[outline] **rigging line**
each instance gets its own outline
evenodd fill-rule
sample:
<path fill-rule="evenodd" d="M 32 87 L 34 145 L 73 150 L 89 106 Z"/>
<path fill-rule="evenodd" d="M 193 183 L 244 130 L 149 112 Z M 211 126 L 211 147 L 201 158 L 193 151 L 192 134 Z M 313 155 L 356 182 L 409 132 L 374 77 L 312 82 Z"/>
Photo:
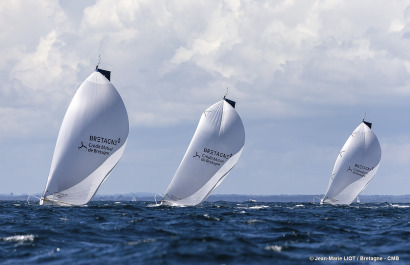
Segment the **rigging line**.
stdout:
<path fill-rule="evenodd" d="M 27 198 L 27 202 L 29 206 L 30 205 L 29 201 L 30 197 L 34 197 L 38 199 L 39 201 L 42 199 L 34 195 L 30 194 L 29 194 Z"/>
<path fill-rule="evenodd" d="M 158 195 L 162 196 L 161 197 L 161 201 L 163 196 L 164 195 L 162 195 L 158 193 L 157 192 L 154 196 L 154 198 L 156 205 L 158 205 L 156 197 Z"/>
<path fill-rule="evenodd" d="M 321 199 L 321 198 L 317 196 L 314 196 L 312 200 L 313 202 L 314 203 L 315 203 L 315 199 L 318 199 L 320 203 Z"/>
<path fill-rule="evenodd" d="M 101 54 L 99 54 L 99 59 L 97 64 L 96 69 L 97 70 L 101 61 Z"/>
<path fill-rule="evenodd" d="M 229 87 L 227 87 L 227 90 L 225 95 L 224 96 L 224 100 L 228 94 L 229 90 Z"/>

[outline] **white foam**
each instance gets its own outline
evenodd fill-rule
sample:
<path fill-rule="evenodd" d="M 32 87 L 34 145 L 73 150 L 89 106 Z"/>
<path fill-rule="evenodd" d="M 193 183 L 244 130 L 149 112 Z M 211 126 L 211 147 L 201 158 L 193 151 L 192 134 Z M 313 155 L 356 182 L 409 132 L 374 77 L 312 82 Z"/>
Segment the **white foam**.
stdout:
<path fill-rule="evenodd" d="M 262 205 L 258 206 L 252 206 L 248 208 L 250 209 L 261 209 L 268 208 L 270 207 L 265 205 Z"/>
<path fill-rule="evenodd" d="M 29 242 L 33 242 L 36 236 L 31 234 L 27 235 L 17 235 L 8 237 L 4 237 L 0 238 L 3 241 L 9 242 L 22 243 Z"/>
<path fill-rule="evenodd" d="M 410 206 L 410 205 L 404 205 L 392 204 L 389 206 L 399 208 L 409 208 Z"/>
<path fill-rule="evenodd" d="M 248 224 L 252 224 L 251 225 L 261 221 L 257 220 L 258 219 L 251 219 L 249 220 L 248 220 L 244 223 Z"/>
<path fill-rule="evenodd" d="M 159 203 L 157 204 L 149 204 L 145 207 L 150 207 L 148 208 L 154 207 L 158 207 L 163 205 Z"/>
<path fill-rule="evenodd" d="M 145 243 L 153 243 L 158 241 L 155 239 L 148 239 L 150 238 L 136 241 L 131 241 L 126 244 L 133 246 L 131 245 L 137 245 Z"/>
<path fill-rule="evenodd" d="M 298 204 L 292 207 L 286 207 L 289 209 L 294 209 L 300 207 L 304 207 L 306 206 L 302 204 Z"/>
<path fill-rule="evenodd" d="M 213 217 L 209 216 L 209 214 L 204 214 L 203 216 L 207 219 L 219 221 L 222 219 L 215 217 Z"/>
<path fill-rule="evenodd" d="M 259 205 L 255 206 L 249 206 L 251 207 L 247 206 L 237 207 L 239 209 L 256 209 L 256 210 L 260 209 L 269 208 L 269 206 L 263 205 Z"/>
<path fill-rule="evenodd" d="M 278 252 L 278 253 L 282 251 L 282 246 L 274 245 L 270 245 L 272 246 L 267 246 L 266 245 L 265 250 L 270 251 Z"/>

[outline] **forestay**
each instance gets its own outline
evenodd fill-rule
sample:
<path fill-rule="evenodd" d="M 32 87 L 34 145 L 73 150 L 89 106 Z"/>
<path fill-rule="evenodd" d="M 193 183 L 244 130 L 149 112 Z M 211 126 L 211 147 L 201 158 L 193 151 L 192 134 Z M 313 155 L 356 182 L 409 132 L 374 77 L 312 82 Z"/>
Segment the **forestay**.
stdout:
<path fill-rule="evenodd" d="M 126 108 L 119 94 L 110 81 L 110 72 L 97 68 L 81 85 L 72 100 L 64 117 L 57 140 L 47 183 L 40 204 L 81 205 L 87 203 L 94 195 L 100 186 L 118 162 L 124 151 L 129 131 L 129 123 Z"/>
<path fill-rule="evenodd" d="M 326 193 L 321 202 L 323 203 L 336 204 L 351 204 L 364 189 L 374 177 L 378 169 L 381 158 L 381 148 L 378 139 L 371 129 L 371 123 L 363 121 L 352 133 L 341 150 L 336 160 L 334 167 Z"/>
<path fill-rule="evenodd" d="M 243 124 L 238 114 L 234 108 L 235 102 L 225 98 L 207 109 L 203 112 L 196 130 L 189 146 L 177 170 L 162 199 L 162 203 L 168 205 L 178 205 L 191 206 L 196 205 L 207 199 L 215 188 L 220 184 L 236 164 L 243 150 L 245 139 L 245 133 Z"/>

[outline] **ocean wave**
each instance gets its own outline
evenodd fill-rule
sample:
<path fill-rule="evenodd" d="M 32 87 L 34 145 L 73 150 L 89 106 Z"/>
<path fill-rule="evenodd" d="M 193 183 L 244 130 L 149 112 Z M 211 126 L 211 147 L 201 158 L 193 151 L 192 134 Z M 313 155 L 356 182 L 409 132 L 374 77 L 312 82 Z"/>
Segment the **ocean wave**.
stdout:
<path fill-rule="evenodd" d="M 257 205 L 253 206 L 243 205 L 244 206 L 240 205 L 242 206 L 237 207 L 237 209 L 249 209 L 256 210 L 270 208 L 269 206 L 265 205 Z"/>
<path fill-rule="evenodd" d="M 151 202 L 105 202 L 91 202 L 88 207 L 43 207 L 17 202 L 20 206 L 14 206 L 15 202 L 0 202 L 2 227 L 0 242 L 0 264 L 90 264 L 94 263 L 109 264 L 287 264 L 310 264 L 310 257 L 377 255 L 399 257 L 398 265 L 410 260 L 408 246 L 410 213 L 407 204 L 362 204 L 357 207 L 322 206 L 310 203 L 230 202 L 206 202 L 194 207 L 147 207 Z"/>
<path fill-rule="evenodd" d="M 18 244 L 31 243 L 35 240 L 36 236 L 32 234 L 27 234 L 29 235 L 17 235 L 6 237 L 2 237 L 1 236 L 0 241 L 16 243 Z"/>
<path fill-rule="evenodd" d="M 410 208 L 410 205 L 404 205 L 394 204 L 389 205 L 392 207 L 399 208 Z"/>

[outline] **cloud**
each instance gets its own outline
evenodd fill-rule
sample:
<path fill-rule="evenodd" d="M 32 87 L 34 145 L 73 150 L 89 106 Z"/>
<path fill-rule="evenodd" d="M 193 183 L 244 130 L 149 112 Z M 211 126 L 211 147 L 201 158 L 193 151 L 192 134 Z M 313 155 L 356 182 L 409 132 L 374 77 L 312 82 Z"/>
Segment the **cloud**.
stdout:
<path fill-rule="evenodd" d="M 410 55 L 407 48 L 409 39 L 405 37 L 410 25 L 406 4 L 389 2 L 388 7 L 391 12 L 385 12 L 385 4 L 366 1 L 358 3 L 339 1 L 307 1 L 302 3 L 293 1 L 176 1 L 113 1 L 100 0 L 79 6 L 42 2 L 38 5 L 26 5 L 17 0 L 4 8 L 3 15 L 16 25 L 15 31 L 5 30 L 2 37 L 11 40 L 9 46 L 0 52 L 6 60 L 0 66 L 8 79 L 21 84 L 23 91 L 48 98 L 50 102 L 57 102 L 50 108 L 63 110 L 76 88 L 92 70 L 98 59 L 98 54 L 102 55 L 101 66 L 113 70 L 113 82 L 125 98 L 133 126 L 166 126 L 189 120 L 194 120 L 196 116 L 180 110 L 189 108 L 198 113 L 225 94 L 226 87 L 230 87 L 230 96 L 242 102 L 244 111 L 251 116 L 279 117 L 301 115 L 316 115 L 320 108 L 331 105 L 344 106 L 359 106 L 364 98 L 386 104 L 380 97 L 408 96 Z M 14 88 L 1 88 L 2 93 Z M 57 97 L 56 89 L 63 94 Z M 27 32 L 27 24 L 33 24 Z M 17 14 L 10 18 L 9 13 Z"/>
<path fill-rule="evenodd" d="M 55 49 L 55 46 L 63 44 L 58 42 L 57 33 L 56 31 L 52 31 L 45 37 L 41 37 L 34 53 L 29 54 L 21 59 L 14 68 L 11 73 L 11 78 L 20 80 L 23 85 L 29 89 L 38 90 L 38 89 L 51 88 L 48 86 L 56 80 L 60 80 L 62 75 L 61 62 L 62 61 L 61 54 L 58 49 Z"/>
<path fill-rule="evenodd" d="M 323 102 L 330 104 L 355 106 L 362 103 L 362 98 L 380 101 L 380 96 L 405 93 L 404 88 L 409 82 L 407 75 L 408 61 L 394 51 L 405 50 L 401 31 L 390 32 L 390 25 L 404 19 L 401 13 L 405 6 L 396 4 L 390 6 L 394 13 L 385 14 L 383 4 L 369 9 L 369 2 L 357 4 L 333 1 L 315 1 L 302 4 L 290 1 L 274 2 L 259 2 L 243 1 L 232 9 L 220 2 L 209 15 L 209 20 L 205 28 L 185 41 L 184 45 L 176 49 L 171 61 L 174 65 L 173 72 L 178 71 L 178 66 L 185 64 L 193 65 L 210 73 L 214 79 L 232 84 L 236 88 L 241 88 L 240 99 L 246 99 L 252 106 L 253 111 L 265 112 L 255 106 L 271 105 L 271 113 L 291 113 L 302 104 L 308 106 Z M 367 10 L 366 15 L 361 14 L 363 9 Z M 299 115 L 309 110 L 303 109 Z"/>

